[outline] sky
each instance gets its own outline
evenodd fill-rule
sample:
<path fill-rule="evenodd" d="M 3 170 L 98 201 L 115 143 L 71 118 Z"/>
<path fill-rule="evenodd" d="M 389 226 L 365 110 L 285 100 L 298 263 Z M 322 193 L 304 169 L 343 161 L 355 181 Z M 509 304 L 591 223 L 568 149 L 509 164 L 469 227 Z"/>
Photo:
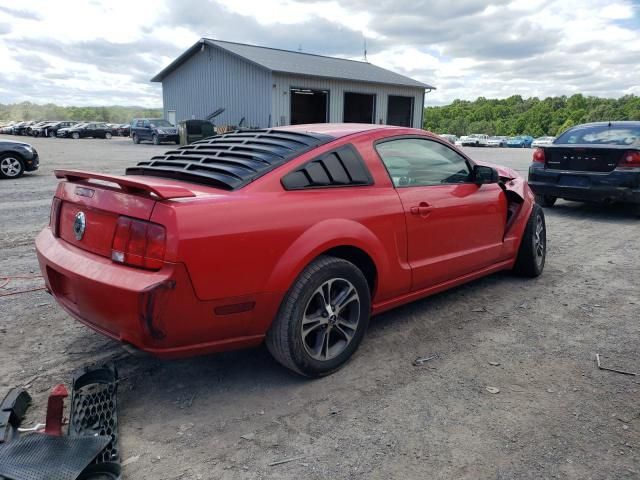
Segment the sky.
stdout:
<path fill-rule="evenodd" d="M 356 0 L 325 1 L 305 0 L 242 0 L 233 2 L 213 0 L 112 0 L 100 1 L 0 0 L 0 103 L 30 102 L 66 105 L 132 105 L 161 108 L 161 86 L 149 80 L 202 36 L 224 40 L 362 60 L 366 38 L 367 61 L 438 87 L 426 96 L 426 105 L 444 105 L 456 99 L 503 98 L 513 95 L 545 97 L 577 93 L 615 98 L 628 94 L 640 95 L 640 0 L 418 0 L 410 1 Z"/>

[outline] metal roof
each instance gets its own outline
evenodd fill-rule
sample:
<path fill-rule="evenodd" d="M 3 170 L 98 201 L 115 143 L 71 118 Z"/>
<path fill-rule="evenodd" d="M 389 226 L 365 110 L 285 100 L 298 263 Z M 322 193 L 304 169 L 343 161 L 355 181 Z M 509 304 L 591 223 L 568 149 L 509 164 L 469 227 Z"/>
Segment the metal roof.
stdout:
<path fill-rule="evenodd" d="M 159 82 L 201 48 L 203 44 L 224 50 L 269 71 L 276 72 L 309 76 L 324 77 L 374 83 L 430 89 L 436 89 L 434 87 L 366 62 L 345 59 L 245 44 L 203 38 L 150 80 L 154 82 Z"/>

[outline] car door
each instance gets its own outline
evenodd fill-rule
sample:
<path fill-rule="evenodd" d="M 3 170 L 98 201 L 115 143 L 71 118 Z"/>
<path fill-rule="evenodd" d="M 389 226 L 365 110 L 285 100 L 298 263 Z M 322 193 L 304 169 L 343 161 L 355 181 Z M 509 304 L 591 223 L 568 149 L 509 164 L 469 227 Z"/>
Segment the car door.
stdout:
<path fill-rule="evenodd" d="M 146 140 L 151 140 L 152 138 L 151 126 L 149 121 L 144 119 L 141 137 L 142 138 Z"/>
<path fill-rule="evenodd" d="M 412 270 L 412 290 L 421 290 L 482 269 L 498 261 L 501 251 L 507 216 L 507 198 L 498 184 L 478 185 L 472 182 L 472 165 L 467 159 L 444 143 L 422 137 L 403 137 L 377 142 L 376 148 L 390 176 L 403 205 L 406 221 L 408 241 L 408 260 Z"/>

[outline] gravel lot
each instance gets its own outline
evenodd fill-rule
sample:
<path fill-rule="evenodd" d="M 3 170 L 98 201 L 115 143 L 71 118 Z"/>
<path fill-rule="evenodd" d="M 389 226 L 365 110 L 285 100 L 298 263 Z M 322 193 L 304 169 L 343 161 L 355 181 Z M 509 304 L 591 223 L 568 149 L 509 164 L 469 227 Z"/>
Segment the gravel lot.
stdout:
<path fill-rule="evenodd" d="M 125 476 L 131 479 L 260 479 L 352 479 L 530 479 L 549 478 L 592 479 L 640 478 L 640 378 L 596 369 L 594 357 L 599 351 L 606 365 L 640 372 L 639 322 L 640 304 L 640 222 L 622 207 L 601 207 L 561 201 L 547 213 L 549 251 L 545 273 L 533 281 L 498 274 L 376 317 L 358 353 L 347 367 L 327 378 L 311 381 L 299 378 L 277 365 L 263 348 L 171 362 L 129 355 L 113 342 L 70 319 L 43 290 L 0 298 L 0 396 L 11 386 L 28 384 L 35 401 L 26 423 L 43 422 L 47 392 L 57 382 L 69 382 L 73 370 L 86 364 L 115 358 L 123 380 L 120 386 L 120 434 Z M 122 174 L 123 168 L 172 146 L 135 145 L 128 139 L 101 140 L 28 139 L 41 154 L 41 170 L 14 181 L 0 181 L 0 276 L 39 274 L 33 244 L 34 235 L 48 222 L 49 204 L 57 182 L 52 173 L 53 168 L 77 168 Z M 525 175 L 531 150 L 468 149 L 472 157 L 512 166 Z M 41 286 L 40 279 L 13 282 L 0 292 Z M 420 367 L 411 366 L 414 358 L 436 354 L 440 356 Z M 273 466 L 269 463 L 289 458 L 297 460 Z M 499 394 L 488 393 L 486 386 L 499 388 Z"/>

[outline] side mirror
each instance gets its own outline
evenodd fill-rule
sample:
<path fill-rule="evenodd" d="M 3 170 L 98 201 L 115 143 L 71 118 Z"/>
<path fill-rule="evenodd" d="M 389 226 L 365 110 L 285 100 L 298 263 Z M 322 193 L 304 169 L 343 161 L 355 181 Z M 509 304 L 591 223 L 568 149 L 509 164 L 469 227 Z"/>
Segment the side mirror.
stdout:
<path fill-rule="evenodd" d="M 491 184 L 499 182 L 499 175 L 497 170 L 491 167 L 480 165 L 475 165 L 473 169 L 473 182 L 479 185 L 484 184 Z"/>

